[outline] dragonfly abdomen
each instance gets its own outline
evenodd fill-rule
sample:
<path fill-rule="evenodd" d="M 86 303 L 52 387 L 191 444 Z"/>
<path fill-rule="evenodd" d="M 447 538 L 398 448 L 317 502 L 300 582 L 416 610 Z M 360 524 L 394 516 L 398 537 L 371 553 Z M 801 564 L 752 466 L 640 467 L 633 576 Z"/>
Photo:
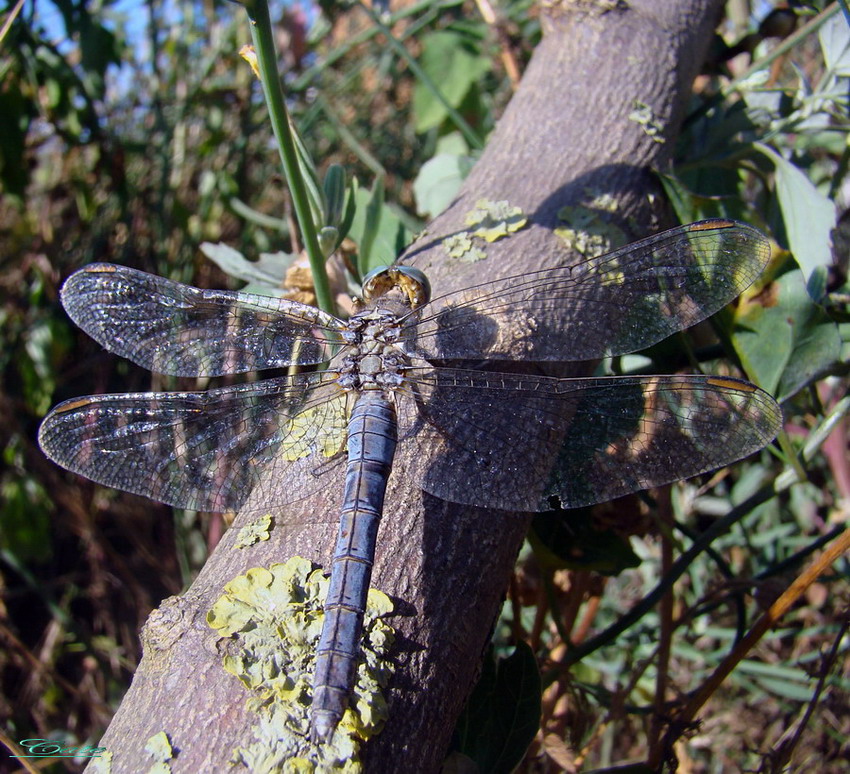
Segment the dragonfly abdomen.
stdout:
<path fill-rule="evenodd" d="M 377 531 L 397 440 L 396 414 L 394 407 L 378 389 L 363 392 L 355 405 L 348 423 L 348 463 L 338 539 L 332 564 L 330 584 L 325 606 L 325 617 L 316 659 L 312 706 L 312 733 L 315 741 L 329 741 L 344 712 L 354 680 L 366 600 L 374 559 Z"/>

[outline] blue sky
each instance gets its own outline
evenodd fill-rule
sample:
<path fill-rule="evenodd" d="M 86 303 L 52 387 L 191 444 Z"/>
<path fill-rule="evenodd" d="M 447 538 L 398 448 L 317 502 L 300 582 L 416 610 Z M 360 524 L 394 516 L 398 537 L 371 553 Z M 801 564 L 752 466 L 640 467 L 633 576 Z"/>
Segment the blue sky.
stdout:
<path fill-rule="evenodd" d="M 111 27 L 110 19 L 117 19 L 122 27 L 128 41 L 137 48 L 137 54 L 144 53 L 146 27 L 149 19 L 148 0 L 114 0 L 114 2 L 100 3 L 96 1 L 89 2 L 89 7 L 95 8 L 99 5 L 106 9 L 104 16 L 106 26 Z M 21 15 L 28 20 L 35 9 L 35 20 L 47 30 L 48 35 L 59 47 L 64 54 L 74 45 L 67 37 L 62 14 L 51 0 L 27 0 Z M 185 3 L 178 0 L 153 0 L 165 13 L 177 19 L 180 7 Z M 273 19 L 277 16 L 276 10 L 281 7 L 295 4 L 299 0 L 269 0 Z M 307 7 L 312 5 L 311 0 L 302 0 L 301 5 Z M 6 0 L 8 7 L 13 4 L 15 0 Z"/>
<path fill-rule="evenodd" d="M 105 10 L 101 18 L 105 26 L 112 29 L 121 28 L 128 43 L 135 51 L 136 61 L 145 62 L 148 56 L 149 46 L 146 32 L 150 14 L 148 0 L 115 0 L 111 3 L 98 0 L 89 0 L 88 7 L 93 8 L 101 7 Z M 34 18 L 35 24 L 45 29 L 48 37 L 62 53 L 67 55 L 74 47 L 74 42 L 68 38 L 62 14 L 52 0 L 26 0 L 22 13 L 24 20 Z M 111 87 L 122 93 L 131 86 L 132 70 L 127 67 L 117 71 L 113 68 L 106 74 Z M 166 18 L 177 20 L 181 11 L 191 0 L 153 0 Z M 277 16 L 280 8 L 296 3 L 300 0 L 269 0 L 272 18 Z M 309 8 L 312 4 L 311 0 L 301 0 L 300 5 Z M 14 4 L 14 0 L 6 0 L 7 7 Z M 232 9 L 238 12 L 239 8 L 233 4 Z"/>

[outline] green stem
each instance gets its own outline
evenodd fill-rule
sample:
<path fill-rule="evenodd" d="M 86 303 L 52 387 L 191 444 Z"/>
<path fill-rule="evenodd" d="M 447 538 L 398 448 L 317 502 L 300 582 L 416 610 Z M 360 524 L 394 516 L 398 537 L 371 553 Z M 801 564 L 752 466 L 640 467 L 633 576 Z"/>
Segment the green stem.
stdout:
<path fill-rule="evenodd" d="M 295 144 L 285 106 L 283 90 L 277 67 L 277 56 L 273 39 L 270 17 L 266 0 L 248 0 L 245 4 L 251 23 L 251 31 L 262 84 L 274 133 L 277 140 L 284 171 L 291 193 L 296 216 L 310 264 L 319 308 L 334 315 L 335 310 L 325 267 L 325 261 L 319 244 L 317 230 L 312 215 L 306 188 L 299 165 Z"/>

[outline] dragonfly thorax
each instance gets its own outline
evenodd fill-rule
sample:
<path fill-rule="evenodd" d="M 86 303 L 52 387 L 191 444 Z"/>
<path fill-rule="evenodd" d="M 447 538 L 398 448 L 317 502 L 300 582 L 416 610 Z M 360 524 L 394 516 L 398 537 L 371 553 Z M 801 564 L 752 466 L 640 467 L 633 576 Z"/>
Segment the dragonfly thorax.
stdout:
<path fill-rule="evenodd" d="M 397 314 L 383 309 L 373 309 L 352 315 L 345 337 L 350 346 L 343 352 L 337 383 L 346 390 L 390 390 L 399 388 L 404 382 L 404 370 L 409 360 L 398 343 L 401 335 L 401 323 Z"/>

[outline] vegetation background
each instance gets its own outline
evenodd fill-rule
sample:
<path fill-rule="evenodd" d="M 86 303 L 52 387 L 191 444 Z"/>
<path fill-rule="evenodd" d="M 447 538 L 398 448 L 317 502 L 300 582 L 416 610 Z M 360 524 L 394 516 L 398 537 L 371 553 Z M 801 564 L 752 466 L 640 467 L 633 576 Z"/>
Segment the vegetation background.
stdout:
<path fill-rule="evenodd" d="M 51 737 L 73 746 L 96 744 L 125 691 L 139 656 L 138 629 L 159 601 L 187 586 L 226 526 L 219 515 L 184 513 L 93 485 L 48 463 L 34 442 L 39 420 L 59 400 L 87 394 L 198 386 L 149 374 L 106 353 L 73 327 L 58 303 L 58 288 L 71 271 L 94 260 L 125 264 L 203 287 L 239 287 L 243 278 L 309 293 L 297 271 L 284 276 L 300 247 L 259 84 L 238 51 L 250 40 L 244 10 L 234 3 L 40 0 L 5 3 L 0 20 L 0 348 L 0 710 L 4 742 Z M 706 372 L 744 374 L 782 400 L 788 436 L 783 455 L 766 452 L 730 470 L 592 514 L 594 524 L 565 547 L 537 533 L 534 551 L 524 551 L 494 641 L 497 655 L 524 641 L 541 666 L 543 729 L 531 742 L 470 707 L 454 746 L 485 770 L 558 771 L 641 759 L 660 735 L 657 718 L 669 715 L 695 686 L 710 684 L 713 671 L 761 612 L 846 528 L 850 498 L 846 412 L 848 319 L 846 226 L 850 65 L 848 22 L 837 4 L 728 2 L 713 54 L 695 86 L 674 169 L 658 171 L 681 221 L 728 215 L 758 225 L 777 241 L 776 257 L 761 284 L 719 324 L 722 342 L 697 356 Z M 319 172 L 338 162 L 360 181 L 355 218 L 344 251 L 360 268 L 388 260 L 449 202 L 509 99 L 540 36 L 539 6 L 527 1 L 501 3 L 423 0 L 378 9 L 398 46 L 393 46 L 361 4 L 272 5 L 289 109 Z M 849 564 L 842 558 L 826 566 L 785 617 L 715 692 L 701 726 L 683 730 L 674 752 L 693 771 L 845 770 L 850 748 Z M 564 654 L 620 621 L 656 588 L 672 589 L 671 558 L 737 505 L 740 517 L 687 567 L 662 606 L 648 605 L 629 629 L 575 663 Z M 198 249 L 202 242 L 223 243 L 254 259 L 263 254 L 262 274 L 234 257 L 221 268 Z M 652 367 L 666 373 L 681 366 L 674 347 L 651 352 Z M 514 747 L 493 762 L 494 736 Z M 652 131 L 652 117 L 636 105 L 634 117 Z M 797 482 L 792 452 L 808 478 Z M 732 336 L 733 323 L 758 335 Z"/>

